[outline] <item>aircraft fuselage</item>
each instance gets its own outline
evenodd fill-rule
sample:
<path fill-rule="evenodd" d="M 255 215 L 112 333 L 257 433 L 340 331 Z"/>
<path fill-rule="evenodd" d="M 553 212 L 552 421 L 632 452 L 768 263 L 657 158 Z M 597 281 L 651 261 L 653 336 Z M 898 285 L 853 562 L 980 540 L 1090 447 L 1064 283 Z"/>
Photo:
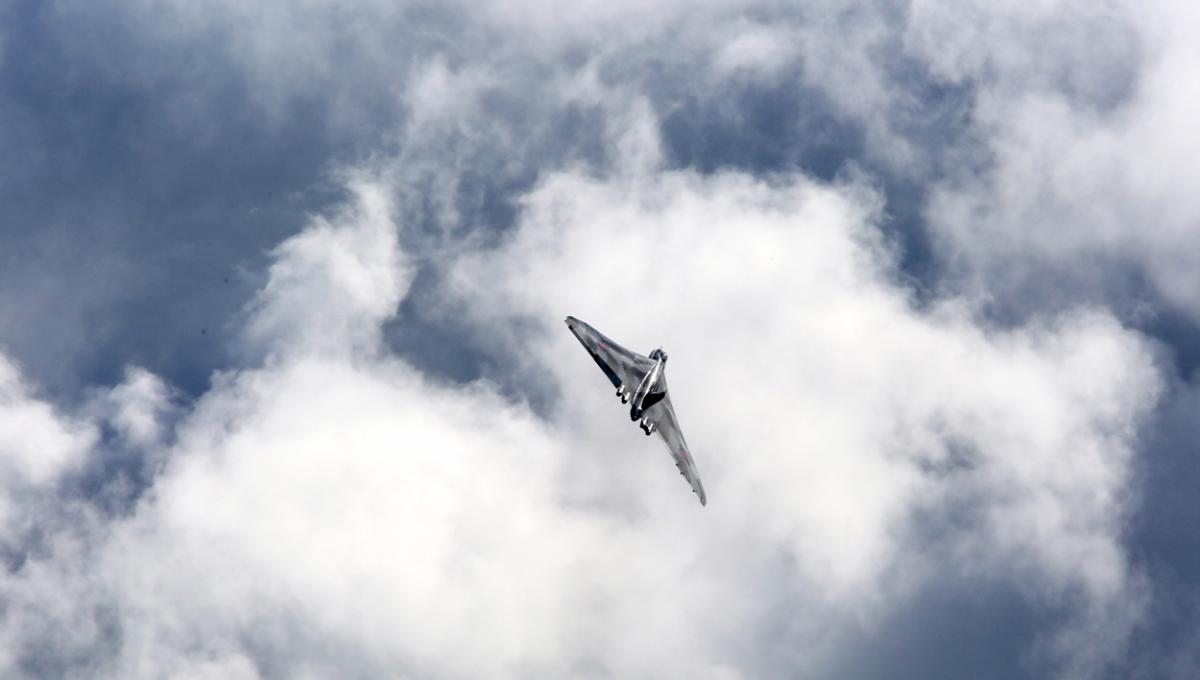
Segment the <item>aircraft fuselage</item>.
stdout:
<path fill-rule="evenodd" d="M 655 361 L 654 366 L 648 371 L 635 391 L 633 396 L 630 414 L 631 420 L 636 421 L 644 414 L 646 410 L 665 397 L 666 391 L 665 386 L 661 384 L 664 372 L 667 355 L 660 350 L 655 350 L 651 356 Z"/>

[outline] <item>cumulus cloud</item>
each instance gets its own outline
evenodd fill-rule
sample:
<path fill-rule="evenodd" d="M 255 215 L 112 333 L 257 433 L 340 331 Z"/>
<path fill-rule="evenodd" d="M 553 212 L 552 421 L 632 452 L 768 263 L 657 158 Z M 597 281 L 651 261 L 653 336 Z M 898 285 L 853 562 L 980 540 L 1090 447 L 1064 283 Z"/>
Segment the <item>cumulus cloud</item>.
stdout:
<path fill-rule="evenodd" d="M 11 360 L 0 353 L 0 528 L 3 532 L 0 544 L 7 551 L 11 539 L 18 538 L 36 518 L 36 509 L 31 507 L 39 492 L 53 486 L 60 476 L 79 464 L 97 436 L 94 428 L 89 423 L 72 419 L 57 412 L 53 405 L 34 395 Z"/>
<path fill-rule="evenodd" d="M 33 396 L 13 363 L 5 357 L 0 362 L 0 398 L 4 406 L 2 431 L 5 444 L 4 463 L 13 473 L 35 484 L 45 483 L 78 459 L 89 443 L 87 427 L 74 426 L 56 416 L 52 405 Z"/>
<path fill-rule="evenodd" d="M 109 420 L 120 438 L 136 446 L 147 448 L 161 445 L 165 437 L 166 422 L 174 411 L 171 390 L 159 377 L 142 368 L 131 367 L 126 370 L 126 381 L 100 396 L 98 407 L 101 411 L 101 416 Z"/>
<path fill-rule="evenodd" d="M 263 350 L 323 354 L 361 351 L 378 346 L 380 324 L 395 313 L 413 274 L 398 249 L 390 199 L 379 187 L 363 180 L 353 180 L 349 187 L 355 201 L 331 221 L 318 217 L 314 224 L 277 247 L 267 283 L 248 311 L 247 335 L 249 343 Z"/>
<path fill-rule="evenodd" d="M 1147 425 L 1163 394 L 1186 411 L 1191 391 L 1166 377 L 1112 273 L 1139 270 L 1169 302 L 1194 312 L 1189 144 L 1178 141 L 1195 101 L 1180 75 L 1193 60 L 1183 7 L 1048 2 L 1037 5 L 894 3 L 794 11 L 768 3 L 582 3 L 567 13 L 530 1 L 473 5 L 296 3 L 59 4 L 49 15 L 67 35 L 119 28 L 130 51 L 109 57 L 108 41 L 68 40 L 67 59 L 90 63 L 116 89 L 185 78 L 190 87 L 163 86 L 157 112 L 202 145 L 229 143 L 215 111 L 236 100 L 255 137 L 291 143 L 289 120 L 315 120 L 316 155 L 351 157 L 332 208 L 280 229 L 253 300 L 227 323 L 239 351 L 187 399 L 154 372 L 132 367 L 78 408 L 54 404 L 0 357 L 0 499 L 3 557 L 0 665 L 6 676 L 177 677 L 843 677 L 881 653 L 869 646 L 943 584 L 1001 592 L 1032 612 L 1021 671 L 1088 679 L 1121 667 L 1147 616 L 1160 616 L 1163 591 L 1127 543 Z M 656 441 L 638 436 L 560 321 L 569 312 L 638 350 L 669 348 L 673 398 L 713 502 L 700 510 Z M 892 219 L 898 200 L 916 204 L 952 274 L 918 297 Z M 390 343 L 389 333 L 453 327 L 452 353 L 482 355 L 487 377 L 454 382 Z M 989 305 L 1023 310 L 995 320 Z"/>
<path fill-rule="evenodd" d="M 708 177 L 638 165 L 607 179 L 567 171 L 549 177 L 525 198 L 517 230 L 503 243 L 456 259 L 440 296 L 501 352 L 522 356 L 529 379 L 557 396 L 545 418 L 483 381 L 457 387 L 432 381 L 411 364 L 379 353 L 378 328 L 396 310 L 409 276 L 383 188 L 359 181 L 347 209 L 285 241 L 245 322 L 266 363 L 222 375 L 176 426 L 162 473 L 129 516 L 108 522 L 88 512 L 79 526 L 57 528 L 47 549 L 5 576 L 7 673 L 37 675 L 48 668 L 100 677 L 242 675 L 249 677 L 361 674 L 433 677 L 563 675 L 717 677 L 777 676 L 802 670 L 835 677 L 840 635 L 878 619 L 915 587 L 942 573 L 1019 574 L 1032 600 L 1078 598 L 1063 636 L 1110 626 L 1118 649 L 1138 608 L 1119 541 L 1124 489 L 1136 426 L 1156 397 L 1157 379 L 1146 344 L 1103 313 L 1083 310 L 1042 325 L 1010 331 L 990 331 L 954 301 L 923 311 L 889 281 L 893 258 L 876 229 L 878 202 L 863 185 L 821 185 L 798 175 L 770 184 L 739 173 Z M 700 510 L 657 445 L 624 429 L 620 411 L 560 322 L 572 312 L 637 348 L 659 342 L 672 349 L 674 398 L 714 502 Z M 115 394 L 123 426 L 139 441 L 153 440 L 138 393 L 155 393 L 151 378 L 135 373 Z M 1055 661 L 1084 674 L 1108 659 L 1063 637 Z M 766 658 L 747 636 L 780 624 L 789 631 Z M 939 515 L 949 529 L 922 522 Z"/>
<path fill-rule="evenodd" d="M 1004 287 L 1067 286 L 1067 293 L 1050 296 L 1061 303 L 1084 290 L 1128 309 L 1135 306 L 1129 295 L 1144 294 L 1129 280 L 1136 275 L 1150 282 L 1151 291 L 1196 318 L 1197 265 L 1191 258 L 1198 213 L 1189 179 L 1197 175 L 1194 135 L 1187 132 L 1200 100 L 1187 74 L 1197 67 L 1195 39 L 1180 27 L 1196 25 L 1195 8 L 1171 2 L 1132 6 L 1120 2 L 1083 6 L 1068 3 L 1047 3 L 1032 13 L 964 6 L 952 10 L 920 9 L 910 29 L 910 40 L 947 78 L 976 80 L 976 122 L 992 159 L 982 173 L 955 176 L 938 190 L 928 212 L 933 223 L 969 263 L 966 273 L 987 279 L 983 291 L 1023 304 Z M 961 32 L 969 15 L 975 32 Z"/>
<path fill-rule="evenodd" d="M 1014 332 L 988 331 L 952 300 L 919 314 L 905 292 L 885 284 L 891 257 L 880 245 L 859 188 L 830 189 L 799 180 L 773 187 L 735 174 L 708 178 L 668 173 L 635 190 L 572 176 L 556 177 L 530 196 L 522 229 L 501 251 L 464 266 L 460 283 L 488 310 L 504 309 L 495 294 L 514 302 L 522 318 L 553 319 L 563 309 L 599 323 L 608 318 L 648 334 L 640 344 L 663 343 L 678 361 L 672 375 L 680 412 L 695 407 L 697 422 L 684 424 L 712 450 L 698 448 L 697 459 L 724 481 L 711 493 L 748 522 L 740 531 L 756 532 L 790 547 L 801 570 L 833 594 L 869 601 L 881 578 L 913 548 L 899 541 L 913 512 L 970 510 L 967 516 L 947 518 L 963 532 L 946 538 L 963 569 L 1021 568 L 1053 591 L 1077 589 L 1101 604 L 1125 597 L 1127 570 L 1119 542 L 1125 482 L 1138 419 L 1153 405 L 1158 387 L 1148 347 L 1106 315 L 1085 310 Z M 569 352 L 569 343 L 547 328 L 555 354 Z M 586 364 L 570 380 L 587 384 Z M 550 362 L 541 358 L 531 370 L 545 372 Z"/>

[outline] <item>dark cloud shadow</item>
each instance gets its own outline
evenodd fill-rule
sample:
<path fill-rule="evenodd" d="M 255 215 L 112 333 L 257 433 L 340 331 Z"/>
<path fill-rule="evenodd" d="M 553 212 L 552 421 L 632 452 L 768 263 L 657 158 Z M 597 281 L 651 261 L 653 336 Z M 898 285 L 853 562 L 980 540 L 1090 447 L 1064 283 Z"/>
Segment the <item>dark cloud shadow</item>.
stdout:
<path fill-rule="evenodd" d="M 61 14 L 45 3 L 18 3 L 6 32 L 5 57 L 0 64 L 0 148 L 6 153 L 0 176 L 0 345 L 18 360 L 31 378 L 59 399 L 69 401 L 82 385 L 116 383 L 126 363 L 145 366 L 194 396 L 205 389 L 210 371 L 228 363 L 229 321 L 261 283 L 268 250 L 342 195 L 327 180 L 329 169 L 361 154 L 390 119 L 383 114 L 355 140 L 331 124 L 329 103 L 302 96 L 270 115 L 254 104 L 253 87 L 215 45 L 156 46 L 114 10 L 103 45 L 82 46 L 80 41 L 97 40 L 97 28 L 79 29 L 106 16 Z M 144 81 L 133 76 L 159 62 Z M 109 58 L 106 63 L 79 57 L 81 53 Z"/>

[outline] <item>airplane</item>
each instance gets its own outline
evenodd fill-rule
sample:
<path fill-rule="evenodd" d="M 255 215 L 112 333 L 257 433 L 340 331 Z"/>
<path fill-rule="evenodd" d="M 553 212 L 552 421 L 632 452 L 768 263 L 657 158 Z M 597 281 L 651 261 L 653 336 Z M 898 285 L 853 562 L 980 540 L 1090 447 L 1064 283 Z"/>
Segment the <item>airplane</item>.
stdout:
<path fill-rule="evenodd" d="M 669 356 L 660 348 L 656 349 L 647 357 L 628 350 L 602 334 L 586 323 L 572 316 L 567 316 L 565 320 L 567 326 L 588 352 L 616 389 L 616 394 L 623 404 L 630 403 L 630 416 L 633 421 L 640 421 L 639 426 L 648 437 L 656 431 L 668 447 L 681 474 L 689 484 L 702 505 L 706 505 L 706 495 L 697 470 L 681 431 L 669 396 L 665 376 L 665 365 Z"/>

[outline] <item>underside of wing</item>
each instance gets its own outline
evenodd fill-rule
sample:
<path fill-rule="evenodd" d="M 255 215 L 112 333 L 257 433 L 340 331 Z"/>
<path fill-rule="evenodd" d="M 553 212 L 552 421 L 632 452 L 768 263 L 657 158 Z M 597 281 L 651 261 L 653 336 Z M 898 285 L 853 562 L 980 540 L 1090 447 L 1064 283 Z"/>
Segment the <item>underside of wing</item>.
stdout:
<path fill-rule="evenodd" d="M 694 492 L 698 497 L 702 505 L 706 505 L 706 495 L 699 474 L 678 424 L 668 393 L 661 402 L 655 406 L 648 414 L 649 419 L 656 424 L 656 430 L 668 448 L 673 459 L 681 474 L 689 484 Z"/>
<path fill-rule="evenodd" d="M 565 321 L 569 328 L 605 374 L 614 387 L 624 387 L 631 392 L 654 364 L 650 359 L 627 349 L 616 343 L 586 323 L 568 315 Z"/>

